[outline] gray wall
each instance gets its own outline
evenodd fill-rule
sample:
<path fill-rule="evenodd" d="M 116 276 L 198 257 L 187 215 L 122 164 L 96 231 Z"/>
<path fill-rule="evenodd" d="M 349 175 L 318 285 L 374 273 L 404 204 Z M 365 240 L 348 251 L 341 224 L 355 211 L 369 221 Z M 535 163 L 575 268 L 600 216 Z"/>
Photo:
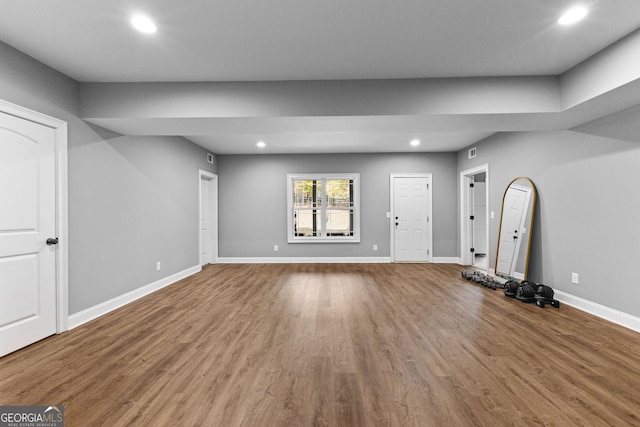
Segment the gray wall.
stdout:
<path fill-rule="evenodd" d="M 467 148 L 458 152 L 458 170 L 462 171 L 485 163 L 489 163 L 490 195 L 490 210 L 496 211 L 496 218 L 490 222 L 490 265 L 494 267 L 503 192 L 511 179 L 521 175 L 530 177 L 538 189 L 538 205 L 536 209 L 529 278 L 582 298 L 640 317 L 640 288 L 634 266 L 638 262 L 640 234 L 637 215 L 640 210 L 640 193 L 631 186 L 640 179 L 640 144 L 568 131 L 499 134 L 477 144 L 477 158 L 467 160 Z M 571 272 L 579 273 L 580 285 L 571 284 Z"/>
<path fill-rule="evenodd" d="M 69 313 L 73 314 L 198 264 L 198 168 L 216 171 L 206 161 L 206 151 L 182 138 L 160 137 L 124 137 L 87 124 L 78 117 L 78 83 L 58 72 L 0 42 L 0 98 L 68 122 L 69 205 Z M 162 261 L 162 270 L 156 273 L 155 262 Z"/>
<path fill-rule="evenodd" d="M 136 137 L 109 135 L 102 129 L 96 128 L 104 139 L 97 141 L 76 141 L 70 151 L 69 208 L 70 238 L 70 309 L 72 313 L 112 298 L 199 264 L 198 236 L 199 214 L 198 210 L 199 188 L 198 168 L 207 170 L 206 151 L 181 137 Z M 158 260 L 162 266 L 160 271 L 155 271 Z"/>
<path fill-rule="evenodd" d="M 389 198 L 389 173 L 433 173 L 433 256 L 438 257 L 456 257 L 457 226 L 456 207 L 457 194 L 456 179 L 456 153 L 413 153 L 408 154 L 351 154 L 327 155 L 218 155 L 219 173 L 219 256 L 225 257 L 390 257 L 389 221 L 386 217 L 386 212 L 390 211 Z M 286 173 L 325 173 L 352 172 L 360 173 L 361 206 L 361 243 L 287 244 L 286 206 Z M 274 244 L 279 246 L 279 252 L 272 251 Z M 373 244 L 378 244 L 378 251 L 373 251 Z"/>

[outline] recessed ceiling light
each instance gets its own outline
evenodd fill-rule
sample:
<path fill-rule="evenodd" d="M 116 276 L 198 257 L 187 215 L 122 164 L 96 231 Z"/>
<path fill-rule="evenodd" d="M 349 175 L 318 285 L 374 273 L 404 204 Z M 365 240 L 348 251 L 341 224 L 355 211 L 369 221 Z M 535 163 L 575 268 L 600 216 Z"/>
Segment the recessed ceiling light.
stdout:
<path fill-rule="evenodd" d="M 416 146 L 420 145 L 420 140 L 416 139 L 413 139 L 410 143 L 411 146 Z"/>
<path fill-rule="evenodd" d="M 138 31 L 146 33 L 155 33 L 158 29 L 151 19 L 145 16 L 141 15 L 136 15 L 131 19 L 131 23 Z"/>
<path fill-rule="evenodd" d="M 577 22 L 584 18 L 587 15 L 588 11 L 585 7 L 580 6 L 576 6 L 568 10 L 559 18 L 558 23 L 561 25 L 569 25 Z"/>
<path fill-rule="evenodd" d="M 256 145 L 260 148 L 264 148 L 266 145 L 264 141 L 258 141 Z"/>

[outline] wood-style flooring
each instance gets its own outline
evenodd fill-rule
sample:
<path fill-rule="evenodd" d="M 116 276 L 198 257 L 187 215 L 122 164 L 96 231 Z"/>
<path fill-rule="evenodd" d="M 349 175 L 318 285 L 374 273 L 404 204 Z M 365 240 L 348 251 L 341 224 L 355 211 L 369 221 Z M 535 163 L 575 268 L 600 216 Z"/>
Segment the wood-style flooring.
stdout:
<path fill-rule="evenodd" d="M 209 266 L 199 273 L 64 334 L 54 336 L 0 359 L 0 405 L 64 405 L 67 426 L 563 426 L 617 426 L 640 425 L 640 334 L 563 305 L 560 309 L 525 304 L 461 279 L 462 266 L 438 264 L 255 264 Z"/>

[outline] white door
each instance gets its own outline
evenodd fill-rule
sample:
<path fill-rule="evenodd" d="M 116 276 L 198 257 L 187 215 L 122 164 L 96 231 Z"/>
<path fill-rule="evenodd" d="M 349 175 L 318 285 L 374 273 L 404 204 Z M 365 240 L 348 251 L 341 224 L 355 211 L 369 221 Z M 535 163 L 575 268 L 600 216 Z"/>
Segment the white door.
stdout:
<path fill-rule="evenodd" d="M 394 262 L 422 262 L 431 260 L 430 193 L 430 177 L 393 177 L 393 215 L 392 219 L 394 248 Z"/>
<path fill-rule="evenodd" d="M 47 240 L 56 237 L 56 144 L 55 129 L 0 112 L 0 356 L 4 355 L 56 333 L 56 244 L 47 245 Z"/>
<path fill-rule="evenodd" d="M 525 220 L 526 212 L 525 208 L 528 204 L 532 189 L 511 185 L 508 189 L 505 195 L 503 205 L 502 223 L 500 233 L 499 250 L 499 254 L 497 262 L 496 272 L 512 276 L 516 265 L 515 256 L 518 252 L 524 229 L 523 225 Z"/>
<path fill-rule="evenodd" d="M 203 266 L 217 262 L 218 252 L 217 204 L 218 196 L 217 175 L 207 171 L 199 170 L 200 211 L 199 232 L 199 241 L 200 265 Z"/>
<path fill-rule="evenodd" d="M 487 209 L 486 200 L 486 182 L 475 182 L 473 190 L 473 219 L 471 222 L 473 225 L 473 230 L 472 247 L 474 248 L 473 259 L 473 265 L 487 271 L 488 261 L 486 255 L 488 251 L 488 245 L 486 237 L 487 233 L 487 217 L 486 213 Z"/>
<path fill-rule="evenodd" d="M 469 216 L 468 214 L 469 222 L 469 237 L 468 235 L 470 249 L 472 252 L 472 264 L 475 264 L 476 239 L 475 212 L 476 206 L 475 187 L 476 189 L 475 176 L 470 177 L 469 189 L 468 193 L 469 195 L 468 202 Z"/>
<path fill-rule="evenodd" d="M 203 178 L 200 183 L 200 255 L 200 265 L 203 266 L 210 263 L 210 216 L 210 191 L 211 181 Z"/>

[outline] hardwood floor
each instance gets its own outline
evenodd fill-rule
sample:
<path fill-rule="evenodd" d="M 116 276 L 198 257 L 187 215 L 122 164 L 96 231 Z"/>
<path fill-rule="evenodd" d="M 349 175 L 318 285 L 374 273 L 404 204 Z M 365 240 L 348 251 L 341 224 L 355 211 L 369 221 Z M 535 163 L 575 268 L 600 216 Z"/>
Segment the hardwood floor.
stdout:
<path fill-rule="evenodd" d="M 211 265 L 199 273 L 74 330 L 40 342 L 0 359 L 0 405 L 65 405 L 66 426 L 316 426 L 483 426 L 546 425 L 561 426 L 640 425 L 640 335 L 567 306 L 543 309 L 504 297 L 500 291 L 491 291 L 459 278 L 462 266 L 437 264 L 260 264 L 251 265 Z"/>

